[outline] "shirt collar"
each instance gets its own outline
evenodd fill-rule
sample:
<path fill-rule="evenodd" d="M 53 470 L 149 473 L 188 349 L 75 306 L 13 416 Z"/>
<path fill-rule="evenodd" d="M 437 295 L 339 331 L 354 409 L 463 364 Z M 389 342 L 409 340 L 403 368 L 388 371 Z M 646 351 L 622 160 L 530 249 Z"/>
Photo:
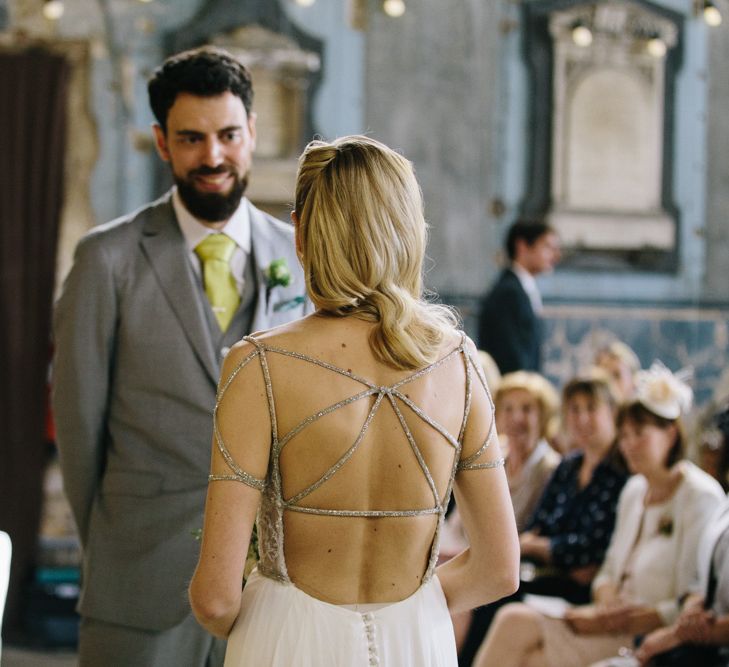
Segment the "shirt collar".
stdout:
<path fill-rule="evenodd" d="M 538 289 L 536 281 L 534 277 L 531 273 L 518 263 L 514 261 L 511 266 L 512 271 L 514 272 L 527 292 Z"/>
<path fill-rule="evenodd" d="M 176 187 L 174 187 L 172 197 L 172 203 L 179 225 L 187 246 L 191 252 L 207 235 L 222 232 L 234 240 L 238 246 L 246 253 L 250 253 L 251 245 L 251 235 L 249 211 L 246 198 L 242 198 L 238 207 L 224 227 L 219 230 L 212 229 L 206 226 L 191 214 L 184 205 Z"/>
<path fill-rule="evenodd" d="M 532 452 L 524 464 L 524 469 L 530 469 L 535 466 L 547 454 L 551 447 L 545 439 L 540 439 Z"/>
<path fill-rule="evenodd" d="M 521 265 L 514 261 L 511 266 L 511 269 L 517 277 L 528 297 L 535 313 L 541 313 L 542 309 L 542 302 L 541 297 L 535 277 Z"/>

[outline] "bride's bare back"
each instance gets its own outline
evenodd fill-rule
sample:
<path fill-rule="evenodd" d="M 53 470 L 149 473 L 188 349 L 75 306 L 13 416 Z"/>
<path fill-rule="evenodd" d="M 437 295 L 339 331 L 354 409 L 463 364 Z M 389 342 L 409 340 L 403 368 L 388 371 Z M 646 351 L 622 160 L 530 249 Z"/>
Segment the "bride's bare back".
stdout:
<path fill-rule="evenodd" d="M 258 357 L 241 368 L 225 388 L 217 413 L 218 432 L 235 466 L 257 479 L 280 478 L 283 525 L 283 558 L 278 567 L 297 586 L 317 598 L 334 603 L 388 602 L 403 599 L 415 591 L 431 565 L 431 547 L 459 460 L 489 468 L 494 460 L 482 447 L 492 430 L 490 398 L 474 372 L 472 343 L 466 347 L 460 334 L 455 333 L 445 342 L 438 362 L 420 371 L 399 371 L 376 361 L 368 342 L 372 324 L 359 319 L 312 316 L 259 336 L 232 352 L 241 361 Z M 232 468 L 218 455 L 213 460 L 213 476 L 229 476 Z M 276 554 L 262 554 L 262 568 L 275 561 Z M 281 550 L 279 544 L 262 543 L 262 550 Z"/>

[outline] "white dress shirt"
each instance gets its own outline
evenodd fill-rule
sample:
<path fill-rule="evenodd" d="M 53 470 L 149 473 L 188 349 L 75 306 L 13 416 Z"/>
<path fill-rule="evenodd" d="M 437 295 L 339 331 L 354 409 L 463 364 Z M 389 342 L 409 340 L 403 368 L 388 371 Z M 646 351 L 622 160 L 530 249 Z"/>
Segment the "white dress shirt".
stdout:
<path fill-rule="evenodd" d="M 173 206 L 179 225 L 187 246 L 189 259 L 197 276 L 202 277 L 202 270 L 201 263 L 195 252 L 195 247 L 209 234 L 224 233 L 235 241 L 236 247 L 230 261 L 231 271 L 240 295 L 244 286 L 244 273 L 246 262 L 251 250 L 251 236 L 249 212 L 246 198 L 242 198 L 239 206 L 223 228 L 219 230 L 209 228 L 195 218 L 185 207 L 175 187 L 171 198 Z"/>

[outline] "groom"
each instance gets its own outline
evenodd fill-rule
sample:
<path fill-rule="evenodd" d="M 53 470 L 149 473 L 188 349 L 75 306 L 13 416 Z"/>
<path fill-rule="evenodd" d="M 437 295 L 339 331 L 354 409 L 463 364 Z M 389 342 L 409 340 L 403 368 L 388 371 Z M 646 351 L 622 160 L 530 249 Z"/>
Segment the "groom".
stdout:
<path fill-rule="evenodd" d="M 202 526 L 212 433 L 212 413 L 221 361 L 230 346 L 247 333 L 281 324 L 304 314 L 304 281 L 295 253 L 292 228 L 255 208 L 244 196 L 256 138 L 255 114 L 251 110 L 252 91 L 249 73 L 236 59 L 220 49 L 204 48 L 171 56 L 154 74 L 148 86 L 158 153 L 170 165 L 176 186 L 157 201 L 128 216 L 94 229 L 80 242 L 55 313 L 54 407 L 65 486 L 83 546 L 83 585 L 79 606 L 82 617 L 79 649 L 81 667 L 201 667 L 222 664 L 224 645 L 197 626 L 188 606 L 186 591 L 200 549 L 192 534 Z M 289 268 L 292 280 L 269 277 Z"/>

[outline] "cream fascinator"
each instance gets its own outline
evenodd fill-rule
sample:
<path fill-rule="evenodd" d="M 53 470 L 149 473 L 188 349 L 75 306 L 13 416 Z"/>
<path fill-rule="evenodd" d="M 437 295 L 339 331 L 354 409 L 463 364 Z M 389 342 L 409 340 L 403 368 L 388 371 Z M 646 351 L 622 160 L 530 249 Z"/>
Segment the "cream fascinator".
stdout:
<path fill-rule="evenodd" d="M 673 420 L 688 412 L 692 405 L 693 393 L 686 381 L 692 374 L 690 370 L 685 369 L 674 374 L 661 362 L 656 359 L 648 370 L 639 371 L 636 375 L 636 400 L 651 412 L 658 416 L 666 419 Z"/>

